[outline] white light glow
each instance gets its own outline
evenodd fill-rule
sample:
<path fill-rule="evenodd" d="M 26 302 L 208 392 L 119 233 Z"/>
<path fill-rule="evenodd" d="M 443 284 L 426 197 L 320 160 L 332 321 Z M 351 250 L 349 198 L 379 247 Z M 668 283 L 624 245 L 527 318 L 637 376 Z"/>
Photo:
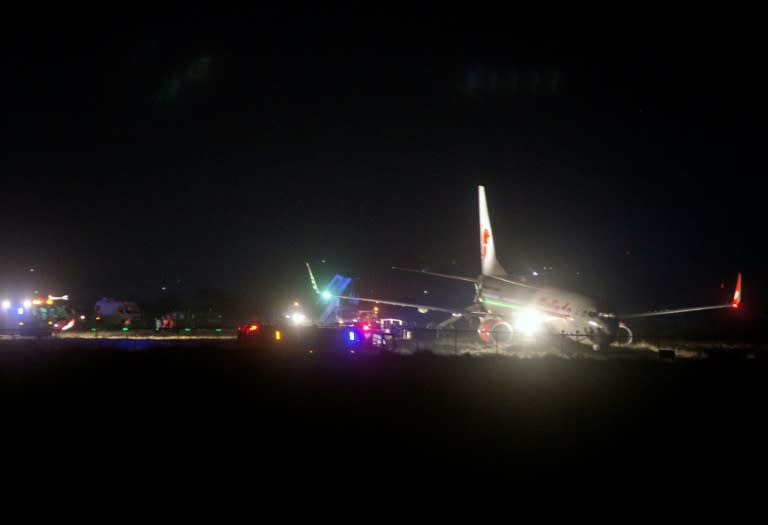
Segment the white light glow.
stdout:
<path fill-rule="evenodd" d="M 298 324 L 303 323 L 306 319 L 306 315 L 302 313 L 298 312 L 292 315 L 292 319 L 294 324 Z"/>
<path fill-rule="evenodd" d="M 5 310 L 3 311 L 10 309 L 11 305 L 10 301 L 6 299 L 2 301 L 2 310 Z"/>
<path fill-rule="evenodd" d="M 28 299 L 26 300 L 24 300 L 23 304 L 24 308 L 30 308 L 32 304 L 32 301 Z"/>
<path fill-rule="evenodd" d="M 515 324 L 515 329 L 526 335 L 531 335 L 535 333 L 540 329 L 541 325 L 546 318 L 546 317 L 537 311 L 532 309 L 526 309 L 516 317 Z"/>

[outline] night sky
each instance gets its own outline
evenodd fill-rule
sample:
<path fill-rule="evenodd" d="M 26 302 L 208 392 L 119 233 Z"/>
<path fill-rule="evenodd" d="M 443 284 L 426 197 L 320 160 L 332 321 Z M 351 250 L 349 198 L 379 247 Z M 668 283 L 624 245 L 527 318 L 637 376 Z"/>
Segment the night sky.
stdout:
<path fill-rule="evenodd" d="M 479 272 L 476 185 L 486 185 L 500 260 L 514 275 L 552 266 L 551 279 L 610 299 L 615 305 L 628 310 L 717 303 L 730 295 L 737 271 L 744 272 L 744 317 L 762 317 L 766 304 L 763 192 L 764 93 L 756 16 L 679 9 L 627 12 L 526 12 L 516 9 L 469 11 L 466 5 L 454 12 L 307 10 L 217 14 L 181 8 L 176 12 L 93 13 L 71 11 L 17 14 L 6 17 L 3 62 L 0 293 L 36 289 L 69 294 L 79 304 L 90 305 L 104 295 L 150 302 L 167 293 L 186 298 L 202 289 L 218 289 L 254 311 L 295 298 L 311 298 L 303 261 L 310 260 L 323 281 L 338 272 L 356 276 L 360 293 L 458 306 L 472 299 L 471 287 L 391 272 L 392 264 L 474 276 Z"/>

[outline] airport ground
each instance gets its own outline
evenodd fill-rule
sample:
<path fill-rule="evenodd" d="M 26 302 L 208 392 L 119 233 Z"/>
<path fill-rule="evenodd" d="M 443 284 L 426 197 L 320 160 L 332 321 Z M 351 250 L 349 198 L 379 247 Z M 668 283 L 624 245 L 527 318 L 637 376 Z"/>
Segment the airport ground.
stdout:
<path fill-rule="evenodd" d="M 671 502 L 688 517 L 722 504 L 736 516 L 761 495 L 768 443 L 764 422 L 768 361 L 759 355 L 750 359 L 565 359 L 552 355 L 520 357 L 481 355 L 307 353 L 303 351 L 262 352 L 227 341 L 201 343 L 192 339 L 165 346 L 44 346 L 21 340 L 0 350 L 3 474 L 17 490 L 45 502 L 50 494 L 74 492 L 69 504 L 90 506 L 94 498 L 133 508 L 154 500 L 188 509 L 216 499 L 220 513 L 243 505 L 256 516 L 276 501 L 284 519 L 294 515 L 334 516 L 363 504 L 360 522 L 416 516 L 408 512 L 480 518 L 491 515 L 513 520 L 524 515 L 571 517 L 576 510 L 594 509 L 621 520 L 656 512 Z M 622 514 L 612 514 L 616 503 Z"/>

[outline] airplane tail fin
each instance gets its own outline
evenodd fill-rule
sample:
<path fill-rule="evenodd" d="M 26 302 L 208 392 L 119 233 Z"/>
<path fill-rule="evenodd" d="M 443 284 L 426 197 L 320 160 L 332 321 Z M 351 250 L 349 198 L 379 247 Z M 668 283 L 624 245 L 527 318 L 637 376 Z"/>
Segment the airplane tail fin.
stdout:
<path fill-rule="evenodd" d="M 480 230 L 481 269 L 483 275 L 502 277 L 506 277 L 507 274 L 496 258 L 495 245 L 487 204 L 484 186 L 479 186 L 479 208 Z"/>

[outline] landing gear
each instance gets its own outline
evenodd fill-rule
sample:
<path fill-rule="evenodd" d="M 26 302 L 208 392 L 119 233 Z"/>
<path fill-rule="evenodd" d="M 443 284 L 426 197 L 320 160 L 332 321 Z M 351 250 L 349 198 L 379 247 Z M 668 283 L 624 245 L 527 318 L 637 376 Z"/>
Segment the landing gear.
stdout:
<path fill-rule="evenodd" d="M 594 344 L 592 346 L 594 351 L 597 352 L 604 354 L 610 352 L 611 348 L 609 343 L 602 342 L 604 343 Z"/>

